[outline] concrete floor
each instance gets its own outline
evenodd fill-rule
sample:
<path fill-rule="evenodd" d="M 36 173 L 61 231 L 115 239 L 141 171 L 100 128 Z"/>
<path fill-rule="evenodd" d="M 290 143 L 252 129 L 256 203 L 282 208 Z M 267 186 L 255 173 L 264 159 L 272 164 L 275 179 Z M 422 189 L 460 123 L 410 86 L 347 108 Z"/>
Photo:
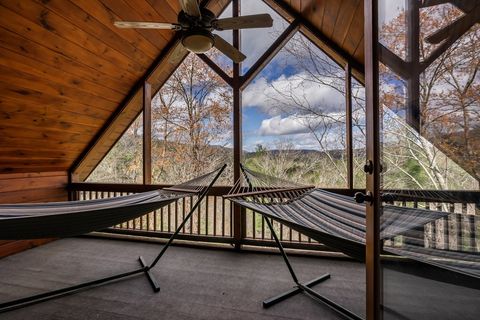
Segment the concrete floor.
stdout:
<path fill-rule="evenodd" d="M 284 263 L 279 255 L 180 247 L 171 247 L 153 271 L 161 287 L 160 293 L 153 293 L 146 277 L 142 275 L 39 304 L 1 314 L 0 319 L 225 319 L 340 319 L 338 314 L 302 293 L 268 309 L 263 309 L 261 301 L 291 288 L 293 284 Z M 150 262 L 163 245 L 159 244 L 92 238 L 72 238 L 57 241 L 0 260 L 0 300 L 5 301 L 94 279 L 138 268 L 137 256 L 141 255 Z M 384 319 L 480 319 L 480 294 L 475 290 L 420 278 L 390 270 L 384 270 L 384 303 L 387 307 Z M 363 317 L 365 313 L 365 272 L 363 264 L 345 260 L 292 256 L 291 261 L 301 280 L 306 281 L 328 272 L 332 278 L 316 286 L 317 291 Z"/>

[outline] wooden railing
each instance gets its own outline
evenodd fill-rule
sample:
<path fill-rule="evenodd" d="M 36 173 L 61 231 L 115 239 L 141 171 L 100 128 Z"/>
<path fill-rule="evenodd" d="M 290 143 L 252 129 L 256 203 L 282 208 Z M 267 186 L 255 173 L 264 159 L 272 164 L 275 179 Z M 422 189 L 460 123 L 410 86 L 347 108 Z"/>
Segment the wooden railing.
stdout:
<path fill-rule="evenodd" d="M 413 191 L 411 195 L 398 197 L 397 201 L 388 201 L 387 203 L 399 206 L 441 211 L 450 213 L 447 217 L 439 219 L 424 226 L 423 231 L 424 236 L 423 245 L 428 248 L 444 250 L 448 250 L 470 252 L 480 252 L 480 191 L 431 191 L 436 196 L 416 194 L 416 196 Z M 402 245 L 402 236 L 400 236 L 399 244 Z M 399 191 L 393 191 L 394 194 Z M 430 193 L 426 191 L 421 193 Z"/>
<path fill-rule="evenodd" d="M 274 246 L 273 238 L 270 231 L 261 214 L 250 210 L 244 210 L 240 221 L 235 221 L 233 213 L 233 204 L 228 200 L 221 197 L 229 191 L 230 187 L 214 186 L 208 195 L 181 231 L 178 238 L 185 240 L 237 244 L 235 239 L 239 239 L 242 245 Z M 480 228 L 480 216 L 474 202 L 476 198 L 469 193 L 458 192 L 456 199 L 457 203 L 448 202 L 443 203 L 429 199 L 414 200 L 405 197 L 399 201 L 393 201 L 395 205 L 434 209 L 462 213 L 458 215 L 452 215 L 455 219 L 443 219 L 425 226 L 425 245 L 432 248 L 456 250 L 480 251 L 480 233 L 473 228 Z M 196 197 L 187 197 L 176 201 L 163 208 L 147 214 L 141 217 L 110 228 L 106 231 L 113 233 L 166 238 L 176 229 L 190 209 Z M 154 190 L 170 186 L 171 185 L 111 184 L 87 183 L 71 183 L 69 187 L 70 200 L 85 200 L 112 197 Z M 302 249 L 331 250 L 326 247 L 288 227 L 272 220 L 274 227 L 281 240 L 286 247 Z M 327 189 L 330 191 L 351 196 L 356 192 L 362 190 L 336 189 Z M 234 235 L 235 230 L 240 230 L 241 235 Z M 242 228 L 235 228 L 235 224 L 240 224 Z"/>

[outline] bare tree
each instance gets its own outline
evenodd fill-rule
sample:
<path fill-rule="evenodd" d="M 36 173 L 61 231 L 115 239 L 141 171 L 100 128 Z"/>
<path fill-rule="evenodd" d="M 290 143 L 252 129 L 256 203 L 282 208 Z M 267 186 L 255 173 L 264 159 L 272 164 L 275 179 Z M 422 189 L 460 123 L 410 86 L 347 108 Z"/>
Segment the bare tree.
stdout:
<path fill-rule="evenodd" d="M 155 156 L 153 163 L 154 175 L 154 182 L 172 182 L 194 176 L 211 169 L 222 162 L 228 161 L 231 157 L 231 150 L 227 149 L 231 134 L 231 119 L 232 93 L 230 87 L 195 55 L 190 54 L 177 69 L 160 90 L 154 100 L 153 107 L 154 134 L 155 140 L 153 152 Z"/>

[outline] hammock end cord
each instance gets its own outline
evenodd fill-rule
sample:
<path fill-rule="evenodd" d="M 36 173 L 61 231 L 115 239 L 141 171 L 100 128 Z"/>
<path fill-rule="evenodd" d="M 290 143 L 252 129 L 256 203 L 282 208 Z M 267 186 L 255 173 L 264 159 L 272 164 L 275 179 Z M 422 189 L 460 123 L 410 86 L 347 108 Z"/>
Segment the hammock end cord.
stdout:
<path fill-rule="evenodd" d="M 271 176 L 248 169 L 242 164 L 240 164 L 242 175 L 235 183 L 234 185 L 227 194 L 222 196 L 225 199 L 233 200 L 238 199 L 258 201 L 264 203 L 265 198 L 278 199 L 282 199 L 282 203 L 296 199 L 316 187 L 312 185 L 305 185 L 289 181 Z M 277 200 L 271 203 L 278 203 Z"/>

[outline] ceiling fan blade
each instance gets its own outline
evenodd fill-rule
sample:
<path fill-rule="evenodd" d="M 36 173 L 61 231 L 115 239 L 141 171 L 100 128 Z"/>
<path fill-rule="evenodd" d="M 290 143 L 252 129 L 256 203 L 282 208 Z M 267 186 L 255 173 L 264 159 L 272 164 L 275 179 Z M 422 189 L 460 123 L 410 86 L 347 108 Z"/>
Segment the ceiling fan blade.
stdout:
<path fill-rule="evenodd" d="M 269 14 L 260 14 L 256 15 L 249 15 L 245 16 L 228 18 L 220 19 L 212 21 L 212 25 L 214 29 L 221 30 L 242 29 L 251 28 L 262 28 L 271 27 L 273 24 L 273 20 Z"/>
<path fill-rule="evenodd" d="M 199 6 L 197 0 L 179 0 L 182 9 L 187 15 L 195 17 L 201 17 L 201 14 Z"/>
<path fill-rule="evenodd" d="M 214 46 L 220 51 L 235 62 L 238 63 L 242 62 L 246 57 L 245 55 L 221 37 L 215 34 L 214 33 L 214 37 L 215 41 Z"/>
<path fill-rule="evenodd" d="M 114 25 L 119 28 L 131 28 L 152 29 L 162 29 L 173 30 L 177 30 L 181 29 L 181 26 L 177 24 L 167 23 L 147 22 L 143 22 L 121 21 L 116 21 L 115 20 Z"/>

